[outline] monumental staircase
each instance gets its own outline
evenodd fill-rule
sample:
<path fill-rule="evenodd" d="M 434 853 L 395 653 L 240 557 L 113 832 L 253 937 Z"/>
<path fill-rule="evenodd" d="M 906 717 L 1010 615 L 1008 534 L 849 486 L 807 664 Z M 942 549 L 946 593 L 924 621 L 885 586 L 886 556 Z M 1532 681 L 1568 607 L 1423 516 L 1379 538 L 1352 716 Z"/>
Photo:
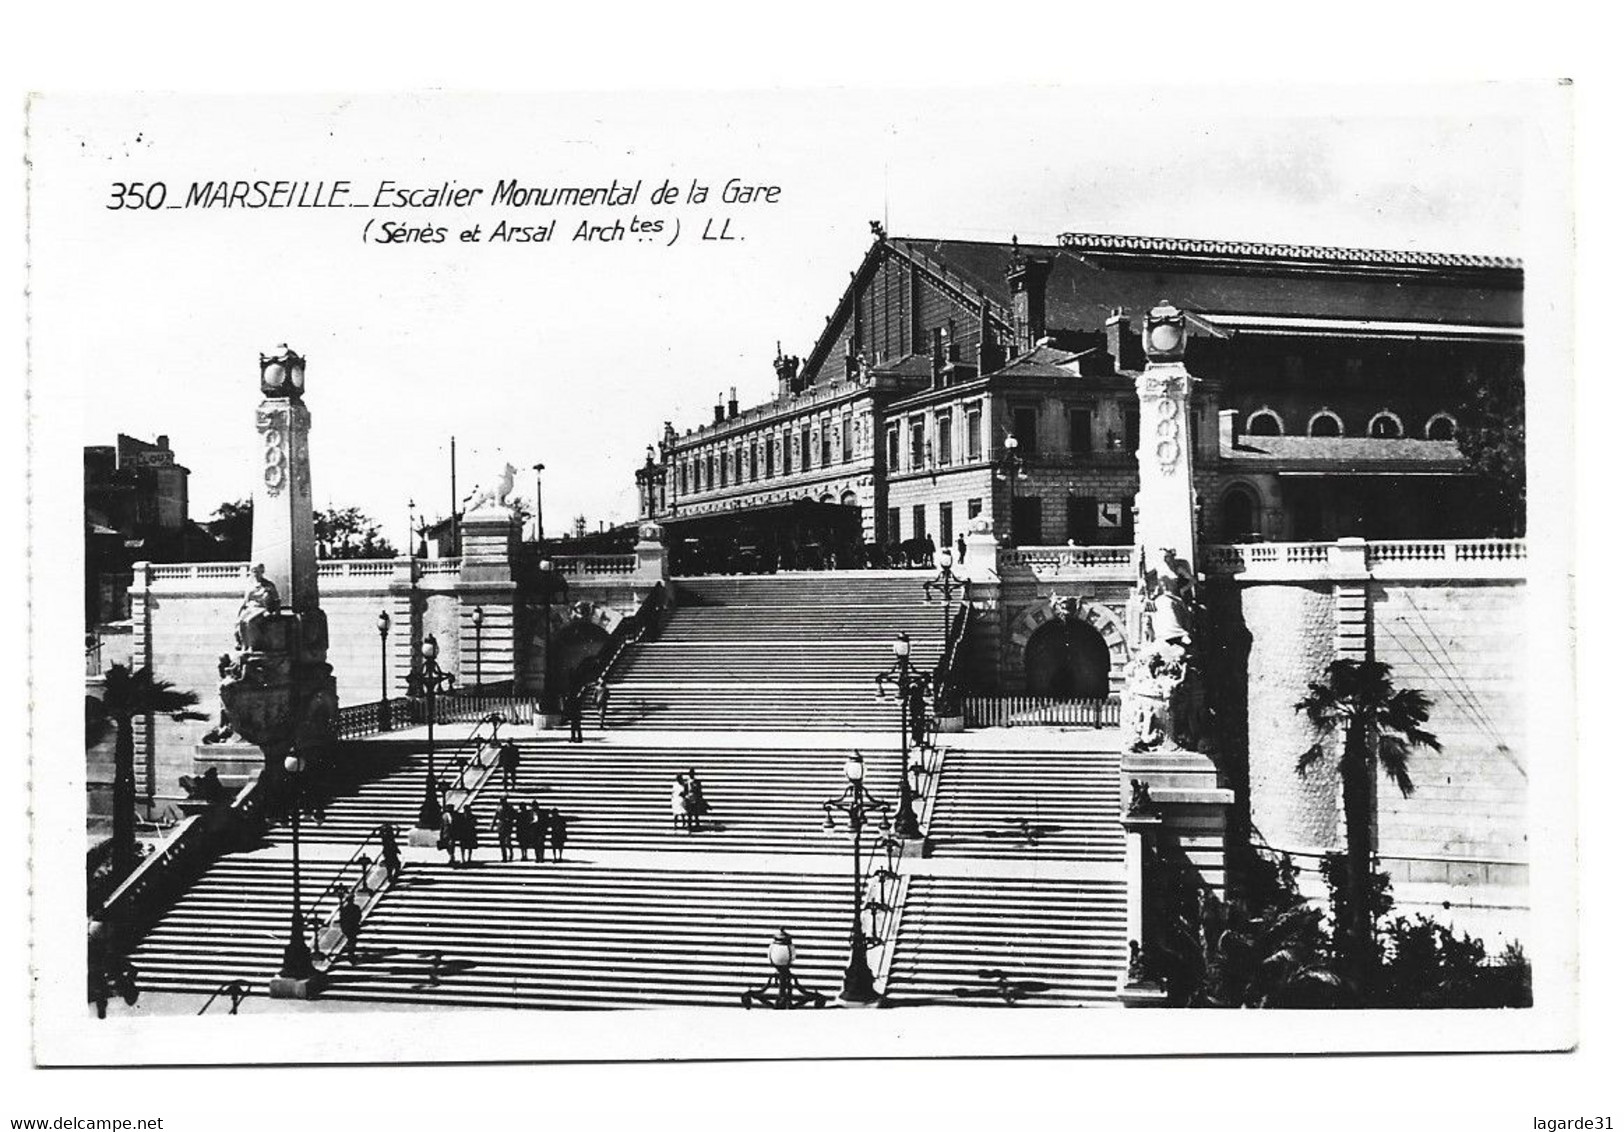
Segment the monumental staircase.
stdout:
<path fill-rule="evenodd" d="M 612 672 L 608 725 L 614 728 L 753 731 L 878 730 L 898 727 L 898 706 L 877 701 L 874 677 L 894 664 L 893 643 L 900 632 L 912 640 L 912 664 L 930 670 L 943 648 L 944 612 L 940 600 L 927 601 L 923 584 L 932 575 L 925 571 L 868 571 L 679 579 L 673 585 L 674 602 L 658 632 L 630 646 Z"/>
<path fill-rule="evenodd" d="M 462 779 L 481 834 L 474 864 L 453 868 L 436 851 L 410 854 L 405 872 L 372 906 L 361 931 L 358 964 L 335 964 L 323 997 L 358 1003 L 550 1008 L 737 1005 L 740 991 L 765 979 L 764 945 L 781 928 L 795 936 L 801 983 L 833 995 L 846 960 L 852 896 L 850 840 L 826 822 L 822 802 L 841 794 L 850 744 L 863 746 L 871 792 L 894 802 L 901 770 L 897 702 L 875 703 L 874 675 L 892 665 L 895 633 L 909 632 L 915 661 L 928 668 L 942 649 L 942 606 L 923 601 L 922 574 L 849 577 L 684 580 L 661 633 L 633 645 L 614 669 L 609 727 L 572 744 L 560 733 L 508 732 L 521 751 L 517 780 L 509 787 L 497 766 L 477 766 Z M 1078 732 L 1058 749 L 1019 749 L 1021 729 L 945 741 L 933 758 L 917 804 L 929 850 L 897 861 L 898 876 L 864 918 L 880 939 L 869 958 L 891 1005 L 1028 1006 L 1112 1005 L 1128 949 L 1126 855 L 1117 797 L 1120 762 L 1114 732 Z M 276 827 L 264 847 L 225 856 L 160 913 L 132 955 L 143 989 L 207 995 L 238 979 L 262 994 L 281 959 L 292 899 L 287 827 Z M 333 765 L 312 776 L 304 803 L 305 892 L 322 889 L 383 822 L 414 826 L 429 764 L 421 731 L 342 744 Z M 502 796 L 561 812 L 569 831 L 562 862 L 500 861 L 491 821 Z M 670 796 L 676 774 L 698 771 L 711 809 L 695 833 L 672 828 Z M 467 725 L 446 727 L 437 735 L 436 769 L 446 776 L 471 749 Z M 788 732 L 752 740 L 708 735 L 723 728 Z"/>

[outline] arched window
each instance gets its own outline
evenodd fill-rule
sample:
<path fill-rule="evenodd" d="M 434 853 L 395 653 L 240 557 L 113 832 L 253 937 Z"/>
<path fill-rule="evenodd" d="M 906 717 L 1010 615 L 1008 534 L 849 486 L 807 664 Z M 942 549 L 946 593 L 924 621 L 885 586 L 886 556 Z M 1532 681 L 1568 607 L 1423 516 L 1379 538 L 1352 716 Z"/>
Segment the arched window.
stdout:
<path fill-rule="evenodd" d="M 1425 427 L 1425 435 L 1428 440 L 1453 440 L 1456 436 L 1458 425 L 1456 419 L 1450 414 L 1446 412 L 1439 412 L 1429 419 Z"/>
<path fill-rule="evenodd" d="M 1389 410 L 1384 409 L 1372 416 L 1367 427 L 1367 435 L 1373 438 L 1386 439 L 1392 439 L 1401 438 L 1404 434 L 1402 422 L 1398 416 Z"/>
<path fill-rule="evenodd" d="M 1260 436 L 1281 436 L 1284 431 L 1282 418 L 1270 408 L 1264 407 L 1253 412 L 1246 420 L 1245 434 Z"/>
<path fill-rule="evenodd" d="M 1226 491 L 1220 502 L 1220 521 L 1221 525 L 1220 540 L 1233 543 L 1250 541 L 1258 538 L 1258 509 L 1253 492 L 1245 487 L 1236 484 Z"/>
<path fill-rule="evenodd" d="M 1339 437 L 1344 435 L 1345 431 L 1344 424 L 1341 417 L 1327 408 L 1323 408 L 1310 418 L 1308 426 L 1308 435 L 1312 437 Z"/>

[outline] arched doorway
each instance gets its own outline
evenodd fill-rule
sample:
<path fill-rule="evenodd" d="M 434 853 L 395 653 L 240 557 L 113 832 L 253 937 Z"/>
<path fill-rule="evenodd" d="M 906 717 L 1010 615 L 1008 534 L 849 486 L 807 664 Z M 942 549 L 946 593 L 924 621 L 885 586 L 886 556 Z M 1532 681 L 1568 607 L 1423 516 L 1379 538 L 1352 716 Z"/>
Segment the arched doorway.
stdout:
<path fill-rule="evenodd" d="M 1108 696 L 1111 661 L 1109 649 L 1102 635 L 1086 622 L 1072 618 L 1057 618 L 1046 623 L 1034 632 L 1025 647 L 1026 692 L 1031 695 L 1057 698 L 1102 700 Z"/>

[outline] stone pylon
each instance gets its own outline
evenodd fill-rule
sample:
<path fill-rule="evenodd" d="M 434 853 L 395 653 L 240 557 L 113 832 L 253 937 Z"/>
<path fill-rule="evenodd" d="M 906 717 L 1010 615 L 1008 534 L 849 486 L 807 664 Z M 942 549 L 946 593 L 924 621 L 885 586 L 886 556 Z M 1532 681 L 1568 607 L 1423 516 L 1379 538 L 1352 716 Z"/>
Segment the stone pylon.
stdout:
<path fill-rule="evenodd" d="M 305 360 L 284 345 L 260 359 L 262 400 L 254 415 L 261 457 L 254 496 L 251 580 L 236 617 L 234 650 L 223 659 L 220 693 L 234 731 L 263 750 L 271 776 L 279 775 L 289 755 L 305 756 L 332 743 L 336 734 L 337 701 L 335 681 L 327 659 L 328 627 L 319 601 L 309 453 L 310 412 L 303 403 Z"/>

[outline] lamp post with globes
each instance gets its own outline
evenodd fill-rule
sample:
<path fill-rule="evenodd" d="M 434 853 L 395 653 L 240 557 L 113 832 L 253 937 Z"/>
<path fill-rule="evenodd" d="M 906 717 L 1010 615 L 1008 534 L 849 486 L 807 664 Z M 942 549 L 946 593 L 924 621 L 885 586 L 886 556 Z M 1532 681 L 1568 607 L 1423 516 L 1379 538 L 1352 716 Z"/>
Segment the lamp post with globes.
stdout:
<path fill-rule="evenodd" d="M 380 731 L 390 731 L 392 726 L 390 698 L 388 688 L 387 663 L 387 642 L 391 621 L 387 610 L 381 610 L 376 623 L 380 638 L 380 694 L 379 725 Z"/>
<path fill-rule="evenodd" d="M 542 506 L 541 495 L 541 473 L 545 468 L 545 463 L 538 462 L 532 466 L 536 476 L 535 513 L 536 531 L 536 541 L 539 546 L 543 540 Z"/>
<path fill-rule="evenodd" d="M 435 695 L 455 682 L 455 676 L 442 670 L 437 662 L 439 648 L 435 634 L 427 634 L 420 649 L 422 664 L 418 679 L 426 701 L 428 736 L 428 760 L 425 792 L 418 819 L 418 829 L 437 832 L 440 827 L 442 812 L 435 769 L 434 731 L 436 715 Z"/>
<path fill-rule="evenodd" d="M 781 929 L 769 945 L 767 953 L 773 972 L 764 986 L 745 991 L 740 997 L 742 1005 L 748 1009 L 757 1003 L 775 1009 L 793 1009 L 808 1006 L 822 1008 L 828 1000 L 824 994 L 803 988 L 792 972 L 795 950 L 793 940 L 787 931 Z"/>
<path fill-rule="evenodd" d="M 852 840 L 853 860 L 853 901 L 849 959 L 839 997 L 842 1002 L 854 1005 L 873 1004 L 880 997 L 874 986 L 874 976 L 866 955 L 870 939 L 863 929 L 864 889 L 861 866 L 861 838 L 868 814 L 889 811 L 889 804 L 869 793 L 863 785 L 865 769 L 861 751 L 854 751 L 843 767 L 847 786 L 839 796 L 823 803 L 826 830 L 834 830 L 834 813 L 840 811 L 846 816 Z"/>
<path fill-rule="evenodd" d="M 1010 485 L 1010 545 L 1016 543 L 1015 518 L 1015 504 L 1017 499 L 1018 483 L 1029 478 L 1025 468 L 1026 463 L 1025 458 L 1021 453 L 1019 440 L 1012 433 L 1006 435 L 1002 454 L 994 463 L 994 479 L 1001 481 L 1008 481 Z"/>
<path fill-rule="evenodd" d="M 284 979 L 297 982 L 310 979 L 315 973 L 311 950 L 305 938 L 302 905 L 301 882 L 300 829 L 301 786 L 304 763 L 296 746 L 284 760 L 284 767 L 291 787 L 292 809 L 292 908 L 289 940 L 285 948 L 279 975 Z"/>
<path fill-rule="evenodd" d="M 902 839 L 918 839 L 921 835 L 915 805 L 915 796 L 910 769 L 911 730 L 922 731 L 923 719 L 909 717 L 920 712 L 924 688 L 929 679 L 910 665 L 911 641 L 906 633 L 899 633 L 893 645 L 895 662 L 892 668 L 876 676 L 877 698 L 883 702 L 886 698 L 886 684 L 895 685 L 900 705 L 900 738 L 901 760 L 899 787 L 899 803 L 895 826 L 895 834 Z"/>
<path fill-rule="evenodd" d="M 472 609 L 471 618 L 475 636 L 474 681 L 476 689 L 482 686 L 482 628 L 484 617 L 483 607 L 477 605 Z"/>

